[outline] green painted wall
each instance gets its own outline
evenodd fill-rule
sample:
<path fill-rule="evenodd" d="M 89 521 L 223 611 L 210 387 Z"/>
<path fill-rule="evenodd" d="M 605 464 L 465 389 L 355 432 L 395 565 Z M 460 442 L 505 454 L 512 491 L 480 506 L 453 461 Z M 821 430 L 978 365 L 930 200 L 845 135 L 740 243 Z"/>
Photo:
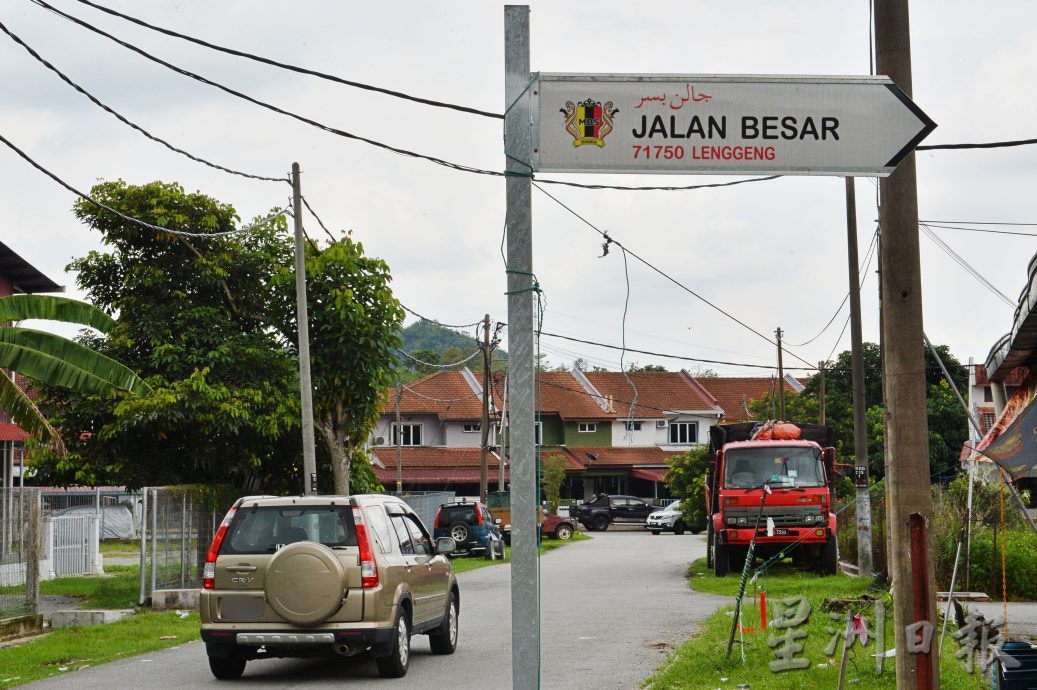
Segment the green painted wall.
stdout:
<path fill-rule="evenodd" d="M 610 422 L 597 422 L 595 432 L 579 432 L 579 422 L 565 422 L 564 427 L 564 433 L 565 443 L 570 447 L 611 447 L 612 434 Z"/>

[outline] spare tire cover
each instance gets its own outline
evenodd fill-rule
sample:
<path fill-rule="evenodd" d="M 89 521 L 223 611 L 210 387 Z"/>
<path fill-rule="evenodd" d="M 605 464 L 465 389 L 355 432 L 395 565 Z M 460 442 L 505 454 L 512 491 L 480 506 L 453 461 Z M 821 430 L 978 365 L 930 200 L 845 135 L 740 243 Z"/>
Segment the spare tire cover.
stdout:
<path fill-rule="evenodd" d="M 285 620 L 298 625 L 312 625 L 323 621 L 336 612 L 342 605 L 346 576 L 344 568 L 334 552 L 324 545 L 308 541 L 293 543 L 279 550 L 270 561 L 265 578 L 265 597 L 270 607 Z"/>

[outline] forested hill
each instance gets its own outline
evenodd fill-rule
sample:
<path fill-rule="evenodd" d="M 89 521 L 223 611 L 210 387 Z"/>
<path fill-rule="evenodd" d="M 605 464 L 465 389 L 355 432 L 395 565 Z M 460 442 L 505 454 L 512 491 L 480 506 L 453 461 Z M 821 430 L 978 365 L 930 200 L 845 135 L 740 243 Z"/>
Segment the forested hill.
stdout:
<path fill-rule="evenodd" d="M 472 326 L 467 334 L 424 320 L 420 320 L 402 329 L 403 349 L 406 353 L 431 364 L 442 364 L 460 361 L 479 348 L 475 337 L 482 338 L 482 326 Z M 402 358 L 401 364 L 415 374 L 427 374 L 438 369 L 421 366 L 406 358 Z M 493 369 L 506 369 L 507 353 L 498 347 L 493 350 Z M 468 363 L 468 367 L 474 371 L 482 371 L 482 357 L 477 357 Z"/>

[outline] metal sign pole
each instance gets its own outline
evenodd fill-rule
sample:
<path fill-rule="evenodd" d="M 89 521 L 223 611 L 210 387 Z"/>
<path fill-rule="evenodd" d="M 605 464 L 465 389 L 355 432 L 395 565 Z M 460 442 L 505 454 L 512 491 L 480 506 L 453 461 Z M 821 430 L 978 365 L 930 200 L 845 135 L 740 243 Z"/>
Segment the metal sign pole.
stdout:
<path fill-rule="evenodd" d="M 509 375 L 511 382 L 510 418 L 512 537 L 511 594 L 512 604 L 512 687 L 516 690 L 528 690 L 539 687 L 540 663 L 539 575 L 538 571 L 536 477 L 534 435 L 534 368 L 531 184 L 532 137 L 529 35 L 529 6 L 506 5 L 505 9 L 505 124 L 507 258 Z"/>

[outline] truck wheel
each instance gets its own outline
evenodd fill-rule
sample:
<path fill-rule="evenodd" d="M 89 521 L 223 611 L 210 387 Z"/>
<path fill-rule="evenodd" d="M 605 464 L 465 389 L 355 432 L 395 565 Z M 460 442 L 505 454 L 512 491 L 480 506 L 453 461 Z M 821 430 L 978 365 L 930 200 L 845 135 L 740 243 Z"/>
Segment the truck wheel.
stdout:
<path fill-rule="evenodd" d="M 712 524 L 712 520 L 710 519 L 706 526 L 707 558 L 707 569 L 713 569 L 713 540 L 714 538 Z"/>
<path fill-rule="evenodd" d="M 835 575 L 838 571 L 838 555 L 837 540 L 834 534 L 825 544 L 821 549 L 820 564 L 821 575 Z"/>
<path fill-rule="evenodd" d="M 598 515 L 593 521 L 593 529 L 597 531 L 607 531 L 610 522 L 608 517 L 603 515 Z"/>
<path fill-rule="evenodd" d="M 712 558 L 714 575 L 718 577 L 723 577 L 727 575 L 729 571 L 729 547 L 726 545 L 714 544 L 712 551 Z"/>
<path fill-rule="evenodd" d="M 554 534 L 554 538 L 561 540 L 567 540 L 571 538 L 573 533 L 572 529 L 568 524 L 564 524 L 557 527 Z"/>
<path fill-rule="evenodd" d="M 685 530 L 683 523 L 677 522 L 674 526 L 674 531 L 675 535 L 682 535 Z"/>

